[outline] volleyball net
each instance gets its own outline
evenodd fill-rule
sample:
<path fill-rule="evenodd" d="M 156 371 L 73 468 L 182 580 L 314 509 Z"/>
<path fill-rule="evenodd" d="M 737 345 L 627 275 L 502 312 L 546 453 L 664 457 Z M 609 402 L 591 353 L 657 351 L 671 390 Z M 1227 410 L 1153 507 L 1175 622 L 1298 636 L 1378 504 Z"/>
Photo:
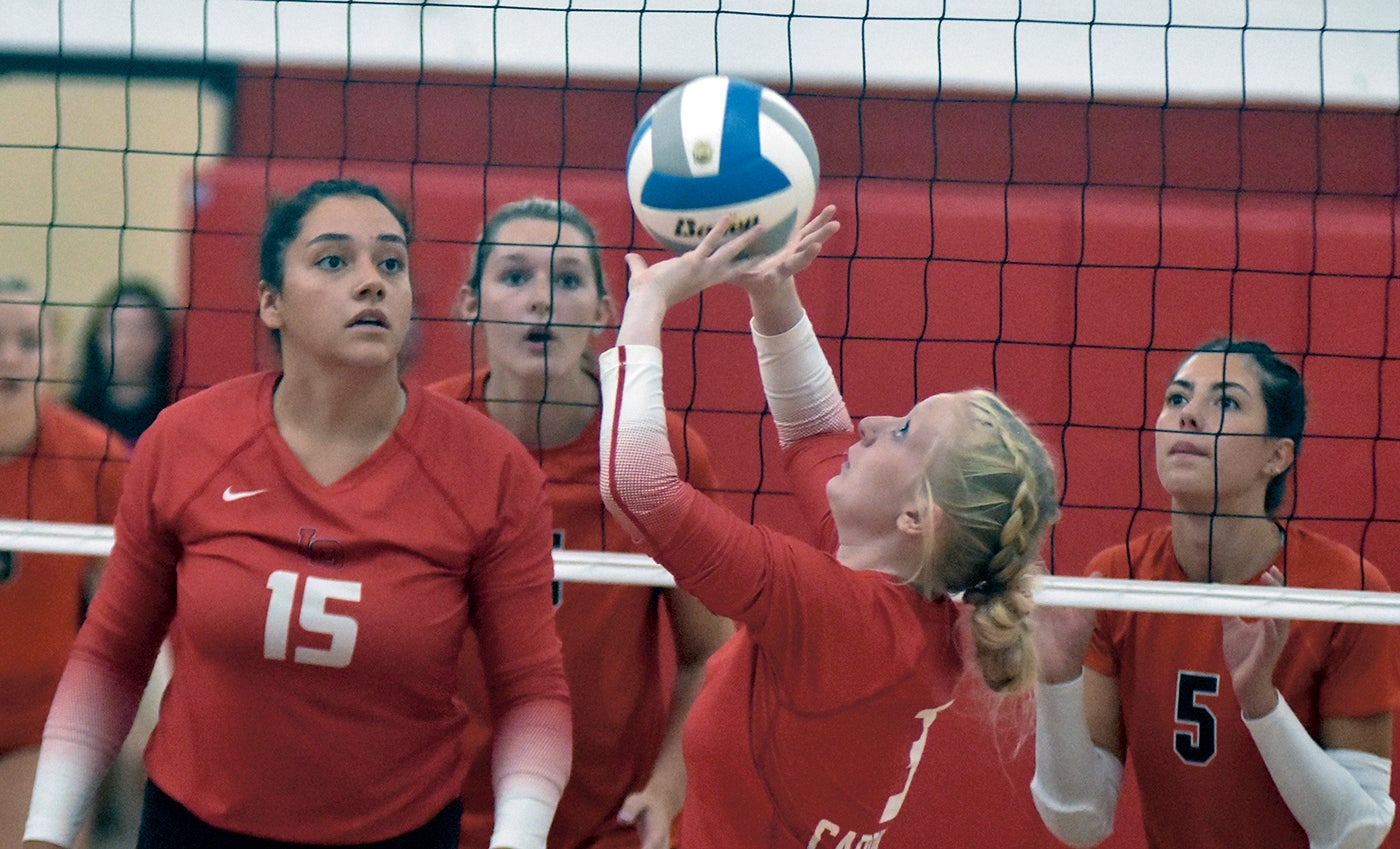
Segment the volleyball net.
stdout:
<path fill-rule="evenodd" d="M 451 313 L 480 224 L 499 205 L 531 194 L 570 200 L 595 221 L 611 290 L 622 300 L 625 252 L 665 256 L 632 218 L 622 172 L 627 139 L 645 109 L 674 84 L 708 72 L 750 77 L 786 95 L 810 123 L 823 161 L 818 204 L 836 203 L 844 227 L 799 284 L 854 416 L 902 411 L 934 391 L 991 387 L 1035 424 L 1062 468 L 1064 517 L 1048 539 L 1043 604 L 1397 622 L 1387 596 L 1348 589 L 1140 586 L 1078 577 L 1093 554 L 1167 520 L 1151 454 L 1153 424 L 1171 371 L 1195 345 L 1218 335 L 1263 339 L 1301 369 L 1310 395 L 1309 426 L 1281 522 L 1301 522 L 1345 543 L 1399 582 L 1400 356 L 1393 317 L 1400 187 L 1400 12 L 1367 2 L 1091 4 L 1019 4 L 775 2 L 571 3 L 109 3 L 68 1 L 48 15 L 16 15 L 0 40 L 0 90 L 17 119 L 0 126 L 0 168 L 12 190 L 0 198 L 0 274 L 29 278 L 59 321 L 43 391 L 57 400 L 73 393 L 79 331 L 110 281 L 140 275 L 165 287 L 178 325 L 173 383 L 178 396 L 276 362 L 255 312 L 258 235 L 268 202 L 320 177 L 344 175 L 378 182 L 407 207 L 414 225 L 415 328 L 405 373 L 424 382 L 484 365 L 473 331 Z M 723 501 L 750 519 L 800 534 L 747 339 L 747 303 L 723 288 L 677 309 L 666 324 L 667 401 L 711 446 Z M 97 527 L 5 522 L 0 550 L 58 550 L 96 554 L 111 542 Z M 561 579 L 666 585 L 670 578 L 643 557 L 559 552 Z"/>

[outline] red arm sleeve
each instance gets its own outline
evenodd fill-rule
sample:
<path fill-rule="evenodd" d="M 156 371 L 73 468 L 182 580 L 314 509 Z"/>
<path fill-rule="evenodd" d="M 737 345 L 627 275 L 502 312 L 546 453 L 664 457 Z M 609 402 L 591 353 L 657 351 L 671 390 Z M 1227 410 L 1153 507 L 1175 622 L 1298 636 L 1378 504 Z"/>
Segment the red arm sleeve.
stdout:
<path fill-rule="evenodd" d="M 572 759 L 572 725 L 560 643 L 555 630 L 552 597 L 551 511 L 544 495 L 544 476 L 524 450 L 512 450 L 512 473 L 505 476 L 497 535 L 487 555 L 473 566 L 471 618 L 479 640 L 496 732 L 493 747 L 493 780 L 496 798 L 496 825 L 491 844 L 526 849 L 543 846 L 547 828 L 569 776 Z"/>

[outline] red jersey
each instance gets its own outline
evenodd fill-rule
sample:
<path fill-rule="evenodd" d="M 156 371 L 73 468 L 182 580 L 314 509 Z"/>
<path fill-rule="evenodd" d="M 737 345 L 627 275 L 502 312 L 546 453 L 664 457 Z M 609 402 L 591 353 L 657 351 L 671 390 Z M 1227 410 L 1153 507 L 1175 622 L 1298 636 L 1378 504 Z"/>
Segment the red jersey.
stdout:
<path fill-rule="evenodd" d="M 955 605 L 945 597 L 931 602 L 909 586 L 882 572 L 850 570 L 823 549 L 744 521 L 674 477 L 653 417 L 660 402 L 660 350 L 635 344 L 608 351 L 603 358 L 606 421 L 600 450 L 608 462 L 604 484 L 611 509 L 625 515 L 656 560 L 712 611 L 741 624 L 734 637 L 711 658 L 702 690 L 686 721 L 684 744 L 688 778 L 681 837 L 684 849 L 825 849 L 875 845 L 898 815 L 922 757 L 930 726 L 950 701 L 963 667 Z M 802 439 L 783 452 L 795 493 L 804 506 L 819 505 L 813 519 L 826 543 L 833 525 L 824 492 L 854 438 L 847 429 Z"/>
<path fill-rule="evenodd" d="M 1242 834 L 1254 846 L 1307 849 L 1310 841 L 1281 798 L 1244 722 L 1222 654 L 1220 617 L 1100 610 L 1085 665 L 1118 680 L 1125 737 L 1139 787 L 1152 789 L 1141 794 L 1143 818 L 1149 844 L 1156 849 L 1238 846 Z M 1324 717 L 1368 717 L 1400 706 L 1400 677 L 1393 629 L 1379 625 L 1295 620 L 1273 677 L 1276 687 L 1306 729 L 1317 740 Z M 1366 589 L 1388 590 L 1380 571 L 1348 548 L 1305 529 L 1292 527 L 1274 563 L 1283 571 L 1287 586 L 1353 589 Z M 1170 528 L 1162 528 L 1096 555 L 1089 568 L 1112 578 L 1187 581 L 1172 549 Z"/>
<path fill-rule="evenodd" d="M 282 439 L 271 412 L 275 373 L 230 380 L 169 407 L 138 443 L 116 525 L 117 539 L 110 566 L 73 651 L 75 662 L 129 690 L 141 688 L 168 629 L 174 669 L 145 758 L 151 780 L 199 817 L 218 828 L 282 841 L 331 844 L 381 841 L 420 826 L 456 797 L 465 770 L 458 743 L 466 715 L 457 696 L 457 661 L 469 623 L 480 636 L 493 702 L 499 711 L 533 699 L 568 701 L 550 599 L 549 511 L 538 466 L 509 433 L 488 418 L 442 396 L 410 386 L 404 414 L 389 438 L 354 470 L 327 486 L 312 478 Z M 66 678 L 48 728 L 58 734 L 102 722 L 65 703 Z"/>
<path fill-rule="evenodd" d="M 27 552 L 0 552 L 0 644 L 6 648 L 0 653 L 0 752 L 39 743 L 52 698 L 80 624 L 86 574 L 95 566 L 94 557 Z M 6 518 L 89 524 L 112 524 L 127 464 L 125 443 L 94 420 L 54 402 L 40 405 L 37 439 L 19 456 L 0 457 L 0 515 Z"/>
<path fill-rule="evenodd" d="M 625 797 L 646 785 L 660 748 L 670 711 L 671 689 L 675 671 L 674 646 L 659 588 L 571 582 L 564 586 L 556 616 L 573 707 L 574 765 L 551 827 L 548 844 L 551 849 L 593 846 L 606 837 L 607 846 L 639 846 L 638 830 L 615 819 Z M 598 492 L 599 420 L 596 416 L 574 441 L 551 449 L 531 450 L 543 469 L 554 520 L 555 542 L 559 548 L 588 551 L 634 552 L 640 550 L 604 507 Z M 470 766 L 463 791 L 462 847 L 483 847 L 491 835 L 493 816 L 489 736 L 472 727 L 465 738 Z M 708 450 L 698 435 L 673 414 L 669 419 L 671 447 L 681 466 L 681 474 L 702 489 L 714 488 L 714 478 Z M 447 379 L 430 387 L 484 410 L 482 392 L 487 372 Z M 463 652 L 463 693 L 476 714 L 482 711 L 480 664 L 473 652 Z"/>

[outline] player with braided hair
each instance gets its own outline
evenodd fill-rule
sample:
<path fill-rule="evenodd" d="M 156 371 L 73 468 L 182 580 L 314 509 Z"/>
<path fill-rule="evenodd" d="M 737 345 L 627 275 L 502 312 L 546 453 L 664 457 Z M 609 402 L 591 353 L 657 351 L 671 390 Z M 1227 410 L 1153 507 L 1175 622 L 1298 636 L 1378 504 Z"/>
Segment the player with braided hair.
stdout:
<path fill-rule="evenodd" d="M 600 448 L 602 497 L 620 521 L 701 603 L 741 624 L 737 633 L 713 658 L 683 736 L 688 779 L 681 838 L 686 848 L 881 846 L 902 808 L 936 716 L 950 704 L 965 666 L 967 631 L 954 596 L 961 591 L 973 605 L 971 638 L 984 679 L 997 692 L 1023 691 L 1035 681 L 1035 661 L 1028 623 L 1040 538 L 1058 515 L 1054 470 L 1046 450 L 994 394 L 977 390 L 927 398 L 902 417 L 865 417 L 856 432 L 792 278 L 809 265 L 839 226 L 827 206 L 781 251 L 769 258 L 738 260 L 762 230 L 722 242 L 723 222 L 689 253 L 651 266 L 630 254 L 631 288 L 616 347 L 602 355 L 604 411 Z M 679 479 L 666 437 L 659 344 L 662 320 L 669 307 L 723 280 L 733 280 L 748 293 L 761 376 L 796 497 L 819 534 L 821 548 L 741 520 Z"/>
<path fill-rule="evenodd" d="M 984 678 L 995 691 L 1023 691 L 1033 675 L 1034 655 L 1026 639 L 1031 604 L 1033 572 L 1025 567 L 1036 559 L 1046 494 L 1055 492 L 1041 446 L 1022 422 L 995 394 L 979 389 L 964 393 L 969 414 L 985 438 L 968 440 L 961 448 L 961 462 L 932 466 L 923 482 L 925 501 L 938 506 L 948 520 L 926 539 L 923 573 L 937 568 L 954 577 L 953 585 L 963 587 L 963 599 L 974 607 L 971 619 L 975 656 Z M 938 590 L 924 579 L 922 587 L 930 596 Z M 1050 504 L 1052 521 L 1059 510 Z"/>

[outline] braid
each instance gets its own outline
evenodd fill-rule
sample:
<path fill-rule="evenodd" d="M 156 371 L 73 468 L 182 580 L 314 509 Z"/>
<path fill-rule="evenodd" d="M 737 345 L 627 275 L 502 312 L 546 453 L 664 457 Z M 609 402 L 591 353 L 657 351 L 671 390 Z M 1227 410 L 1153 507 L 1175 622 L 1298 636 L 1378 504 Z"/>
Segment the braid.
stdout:
<path fill-rule="evenodd" d="M 989 560 L 987 571 L 994 578 L 1005 576 L 1005 571 L 1015 566 L 1022 558 L 1031 542 L 1026 532 L 1028 528 L 1034 527 L 1038 513 L 1034 500 L 1031 496 L 1029 483 L 1024 477 L 1011 501 L 1010 513 L 1002 527 L 999 542 L 1001 547 Z M 1008 443 L 1007 447 L 1015 460 L 1015 474 L 1026 474 L 1028 467 L 1023 457 L 1017 457 L 1017 446 Z"/>
<path fill-rule="evenodd" d="M 948 520 L 930 541 L 922 576 L 930 587 L 936 570 L 947 592 L 963 591 L 963 598 L 974 606 L 971 624 L 976 661 L 986 683 L 997 692 L 1019 692 L 1034 684 L 1036 659 L 1031 639 L 1029 618 L 1032 609 L 1040 540 L 1059 513 L 1053 465 L 1045 448 L 1019 419 L 992 392 L 972 391 L 969 407 L 974 421 L 967 439 L 940 461 L 925 482 L 925 497 L 940 508 Z"/>
<path fill-rule="evenodd" d="M 982 595 L 973 592 L 974 609 L 971 621 L 976 660 L 985 680 L 994 691 L 1020 692 L 1034 684 L 1036 658 L 1030 632 L 1030 616 L 1033 609 L 1034 563 L 1042 530 L 1039 521 L 1040 510 L 1034 487 L 1037 478 L 1023 445 L 1009 438 L 1005 430 L 1000 430 L 1001 439 L 1012 459 L 1015 476 L 1021 479 L 1011 500 L 1010 512 L 1000 534 L 1000 549 L 994 553 L 987 566 L 989 577 L 1002 588 L 1000 592 Z"/>

